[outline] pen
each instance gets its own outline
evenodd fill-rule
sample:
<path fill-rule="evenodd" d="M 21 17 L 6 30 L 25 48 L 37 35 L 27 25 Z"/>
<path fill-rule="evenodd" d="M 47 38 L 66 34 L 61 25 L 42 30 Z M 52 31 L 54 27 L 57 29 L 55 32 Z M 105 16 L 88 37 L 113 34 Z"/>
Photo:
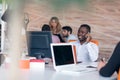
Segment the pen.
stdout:
<path fill-rule="evenodd" d="M 106 59 L 105 58 L 101 58 L 102 63 L 103 62 L 106 62 Z"/>

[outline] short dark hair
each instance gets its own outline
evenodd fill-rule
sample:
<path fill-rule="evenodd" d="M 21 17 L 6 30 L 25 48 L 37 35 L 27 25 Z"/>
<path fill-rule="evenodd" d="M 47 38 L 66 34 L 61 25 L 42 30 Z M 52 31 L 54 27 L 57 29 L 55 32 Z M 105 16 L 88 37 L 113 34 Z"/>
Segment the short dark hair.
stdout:
<path fill-rule="evenodd" d="M 42 27 L 42 31 L 51 31 L 50 26 L 46 24 L 45 23 Z"/>
<path fill-rule="evenodd" d="M 63 26 L 62 29 L 65 30 L 70 31 L 70 34 L 72 34 L 72 28 L 69 26 Z"/>
<path fill-rule="evenodd" d="M 91 27 L 87 24 L 82 24 L 79 29 L 83 27 L 84 27 L 89 31 L 87 32 L 91 32 Z"/>

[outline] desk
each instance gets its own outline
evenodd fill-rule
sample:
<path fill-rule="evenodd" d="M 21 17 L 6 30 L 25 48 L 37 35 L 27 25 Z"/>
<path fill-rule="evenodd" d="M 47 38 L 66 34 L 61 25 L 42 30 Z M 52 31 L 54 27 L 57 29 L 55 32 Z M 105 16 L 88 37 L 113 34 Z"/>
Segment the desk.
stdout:
<path fill-rule="evenodd" d="M 20 80 L 116 80 L 115 77 L 115 76 L 109 78 L 101 77 L 97 71 L 90 72 L 85 74 L 86 75 L 78 75 L 80 76 L 76 75 L 78 76 L 75 75 L 67 74 L 59 72 L 56 72 L 52 67 L 47 65 L 45 69 L 45 70 L 40 71 L 42 70 L 28 70 L 30 69 L 26 70 L 28 69 L 24 70 L 21 70 L 22 75 L 20 76 L 22 76 Z M 7 75 L 4 74 L 8 71 L 5 69 L 0 68 L 0 80 L 10 80 L 8 79 L 7 79 Z"/>

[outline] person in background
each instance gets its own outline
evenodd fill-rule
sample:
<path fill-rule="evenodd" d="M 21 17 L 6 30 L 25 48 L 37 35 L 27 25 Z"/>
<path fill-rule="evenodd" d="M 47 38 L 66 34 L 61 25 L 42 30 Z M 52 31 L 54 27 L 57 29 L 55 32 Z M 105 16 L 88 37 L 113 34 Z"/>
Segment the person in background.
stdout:
<path fill-rule="evenodd" d="M 101 75 L 105 77 L 109 77 L 112 76 L 113 73 L 116 72 L 118 73 L 120 69 L 120 41 L 116 46 L 114 50 L 112 55 L 107 63 L 102 59 L 99 63 L 98 66 L 98 70 L 100 74 Z"/>
<path fill-rule="evenodd" d="M 61 42 L 65 42 L 62 38 L 60 34 L 61 30 L 61 25 L 58 18 L 56 17 L 52 17 L 49 22 L 49 25 L 53 34 L 53 35 L 57 35 L 59 37 L 60 41 Z"/>
<path fill-rule="evenodd" d="M 63 26 L 62 29 L 62 35 L 64 39 L 65 42 L 69 42 L 70 40 L 74 41 L 72 40 L 77 41 L 78 40 L 76 36 L 72 34 L 72 28 L 69 26 Z"/>
<path fill-rule="evenodd" d="M 59 40 L 58 36 L 54 35 L 52 35 L 52 39 L 53 43 L 60 43 L 60 38 Z M 45 24 L 42 26 L 42 31 L 51 31 L 49 25 Z"/>
<path fill-rule="evenodd" d="M 91 27 L 90 26 L 86 24 L 83 24 L 79 27 L 77 35 L 78 37 L 78 41 L 74 42 L 72 42 L 73 46 L 74 44 L 76 48 L 77 61 L 80 62 L 92 62 L 97 60 L 98 58 L 99 49 L 97 45 L 94 43 L 90 42 L 92 38 L 90 33 L 91 31 Z"/>

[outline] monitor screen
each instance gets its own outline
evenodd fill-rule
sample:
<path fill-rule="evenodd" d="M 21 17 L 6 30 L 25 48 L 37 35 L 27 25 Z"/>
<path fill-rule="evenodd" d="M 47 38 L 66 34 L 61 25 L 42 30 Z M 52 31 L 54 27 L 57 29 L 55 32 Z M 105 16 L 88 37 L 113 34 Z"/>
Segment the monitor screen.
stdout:
<path fill-rule="evenodd" d="M 28 52 L 29 56 L 33 56 L 37 58 L 37 59 L 44 58 L 51 58 L 51 54 L 50 43 L 52 43 L 52 36 L 50 35 L 52 35 L 50 31 L 28 31 L 27 34 L 27 38 Z"/>
<path fill-rule="evenodd" d="M 60 45 L 54 45 L 52 46 L 53 50 L 53 52 L 56 66 L 57 65 L 63 65 L 70 64 L 74 64 L 74 59 L 73 54 L 72 45 L 68 45 L 67 43 L 67 45 L 63 45 L 59 44 Z"/>

